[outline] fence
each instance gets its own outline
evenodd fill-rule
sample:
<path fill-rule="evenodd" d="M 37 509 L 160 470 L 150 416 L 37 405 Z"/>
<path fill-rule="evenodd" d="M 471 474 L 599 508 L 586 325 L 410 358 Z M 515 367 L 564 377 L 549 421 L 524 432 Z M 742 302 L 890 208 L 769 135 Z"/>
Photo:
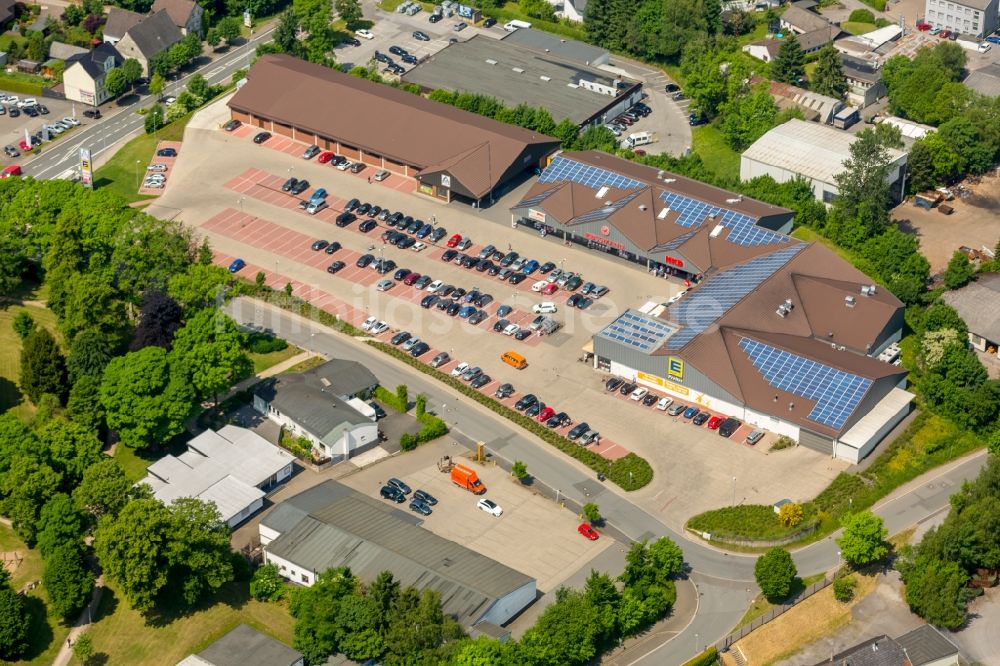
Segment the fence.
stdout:
<path fill-rule="evenodd" d="M 775 546 L 780 546 L 795 542 L 815 532 L 819 527 L 818 521 L 813 524 L 801 529 L 790 535 L 779 539 L 769 540 L 756 540 L 742 539 L 720 536 L 715 534 L 711 534 L 709 539 L 705 539 L 705 533 L 687 527 L 688 532 L 698 537 L 709 541 L 741 546 L 752 547 L 767 548 Z"/>
<path fill-rule="evenodd" d="M 775 606 L 766 613 L 740 628 L 715 644 L 717 649 L 721 652 L 727 651 L 731 645 L 762 626 L 776 618 L 832 583 L 831 579 L 825 578 L 809 586 L 790 604 Z"/>

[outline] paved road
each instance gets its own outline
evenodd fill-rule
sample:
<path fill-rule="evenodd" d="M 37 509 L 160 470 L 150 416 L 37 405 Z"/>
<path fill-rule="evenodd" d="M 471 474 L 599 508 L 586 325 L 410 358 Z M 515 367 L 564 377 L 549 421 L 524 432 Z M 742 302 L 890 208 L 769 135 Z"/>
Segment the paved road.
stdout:
<path fill-rule="evenodd" d="M 43 148 L 41 154 L 23 165 L 25 173 L 39 179 L 67 178 L 74 174 L 79 164 L 79 148 L 91 147 L 93 161 L 99 164 L 99 157 L 122 140 L 143 130 L 144 117 L 136 113 L 137 108 L 153 106 L 154 96 L 146 94 L 120 108 L 101 121 L 91 124 L 73 135 L 69 141 L 52 144 L 50 148 Z M 196 73 L 202 74 L 210 84 L 229 84 L 234 71 L 247 66 L 260 42 L 269 40 L 273 28 L 265 27 L 248 41 L 223 53 L 215 54 L 209 61 L 179 78 L 168 82 L 163 95 L 176 95 L 183 91 L 189 79 Z"/>

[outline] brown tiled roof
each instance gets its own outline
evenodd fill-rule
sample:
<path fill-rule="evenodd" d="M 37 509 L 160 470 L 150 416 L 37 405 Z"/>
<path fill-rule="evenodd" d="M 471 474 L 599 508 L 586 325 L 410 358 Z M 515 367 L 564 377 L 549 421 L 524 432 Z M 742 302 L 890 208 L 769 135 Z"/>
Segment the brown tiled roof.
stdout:
<path fill-rule="evenodd" d="M 228 103 L 232 108 L 320 134 L 415 167 L 422 173 L 446 169 L 478 198 L 485 194 L 502 179 L 529 146 L 550 144 L 553 150 L 559 145 L 557 139 L 493 120 L 398 89 L 345 74 L 339 71 L 281 54 L 262 56 L 251 69 L 246 83 Z"/>
<path fill-rule="evenodd" d="M 154 0 L 151 11 L 154 13 L 162 10 L 166 10 L 171 19 L 177 27 L 182 28 L 186 27 L 187 23 L 196 4 L 193 0 Z"/>

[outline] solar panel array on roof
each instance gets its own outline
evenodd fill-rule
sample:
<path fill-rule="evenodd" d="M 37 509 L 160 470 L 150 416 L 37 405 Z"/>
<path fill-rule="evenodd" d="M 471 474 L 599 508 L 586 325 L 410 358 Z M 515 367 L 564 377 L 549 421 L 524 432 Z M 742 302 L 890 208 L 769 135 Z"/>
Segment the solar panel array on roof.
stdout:
<path fill-rule="evenodd" d="M 518 203 L 515 207 L 530 207 L 538 204 L 555 192 L 559 188 L 553 187 L 546 190 L 531 197 L 525 199 Z"/>
<path fill-rule="evenodd" d="M 668 242 L 661 245 L 657 246 L 656 250 L 665 251 L 675 250 L 696 234 L 696 231 L 692 231 L 681 235 Z"/>
<path fill-rule="evenodd" d="M 798 244 L 753 259 L 714 276 L 671 308 L 671 319 L 683 325 L 682 329 L 669 339 L 668 347 L 673 350 L 680 349 L 709 327 L 714 322 L 795 256 L 806 245 Z"/>
<path fill-rule="evenodd" d="M 715 220 L 729 230 L 727 237 L 728 241 L 741 246 L 750 246 L 783 243 L 787 240 L 787 236 L 757 226 L 755 218 L 741 213 L 716 206 L 674 193 L 665 191 L 660 196 L 670 209 L 680 214 L 675 224 L 685 227 L 700 227 L 708 217 L 715 216 Z"/>
<path fill-rule="evenodd" d="M 561 155 L 556 157 L 548 167 L 543 170 L 539 178 L 540 183 L 563 181 L 571 181 L 597 190 L 602 186 L 608 186 L 623 190 L 628 190 L 645 186 L 642 182 L 608 170 L 581 163 Z"/>
<path fill-rule="evenodd" d="M 794 354 L 748 338 L 740 338 L 739 345 L 756 368 L 772 387 L 817 402 L 807 418 L 835 429 L 840 429 L 872 384 L 870 380 Z"/>
<path fill-rule="evenodd" d="M 674 332 L 674 328 L 658 320 L 643 315 L 634 311 L 627 310 L 597 334 L 606 339 L 629 345 L 647 353 L 653 351 L 661 346 L 663 341 Z"/>
<path fill-rule="evenodd" d="M 589 222 L 603 220 L 616 212 L 640 195 L 642 191 L 640 190 L 629 194 L 618 201 L 608 205 L 581 215 L 574 219 L 574 223 Z"/>

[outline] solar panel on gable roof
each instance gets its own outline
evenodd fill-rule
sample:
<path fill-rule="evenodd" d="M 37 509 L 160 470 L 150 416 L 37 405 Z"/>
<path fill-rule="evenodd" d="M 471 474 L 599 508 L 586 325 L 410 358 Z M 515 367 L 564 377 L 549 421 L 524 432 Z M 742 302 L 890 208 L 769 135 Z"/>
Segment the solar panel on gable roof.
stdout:
<path fill-rule="evenodd" d="M 772 387 L 814 401 L 814 406 L 807 418 L 835 429 L 841 428 L 872 384 L 871 380 L 748 338 L 740 338 L 738 345 L 747 354 L 750 361 Z"/>
<path fill-rule="evenodd" d="M 574 219 L 574 222 L 589 222 L 603 220 L 622 208 L 641 194 L 641 190 L 629 194 L 618 201 L 581 215 Z"/>
<path fill-rule="evenodd" d="M 643 186 L 641 182 L 611 171 L 578 162 L 564 156 L 557 156 L 549 166 L 543 170 L 538 182 L 542 183 L 562 181 L 571 181 L 597 190 L 604 186 L 625 190 L 637 188 Z"/>
<path fill-rule="evenodd" d="M 628 345 L 648 353 L 659 347 L 663 340 L 673 332 L 674 328 L 662 322 L 638 315 L 631 311 L 627 310 L 597 334 L 601 337 Z"/>
<path fill-rule="evenodd" d="M 516 205 L 515 208 L 524 207 L 528 207 L 536 205 L 554 193 L 559 188 L 549 188 L 549 189 L 523 200 Z"/>

